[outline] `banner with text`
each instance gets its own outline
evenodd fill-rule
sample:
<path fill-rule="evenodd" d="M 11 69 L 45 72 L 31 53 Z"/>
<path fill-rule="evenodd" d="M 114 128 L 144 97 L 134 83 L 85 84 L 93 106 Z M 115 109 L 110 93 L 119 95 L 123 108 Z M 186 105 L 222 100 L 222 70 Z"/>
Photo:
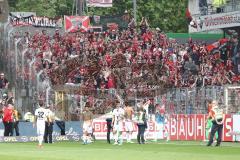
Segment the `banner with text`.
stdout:
<path fill-rule="evenodd" d="M 171 115 L 169 121 L 170 126 L 169 124 L 170 129 L 169 130 L 170 140 L 199 140 L 197 141 L 207 140 L 206 133 L 206 126 L 207 116 L 202 114 L 197 114 L 195 115 Z M 240 139 L 240 115 L 231 115 L 227 114 L 225 118 L 223 129 L 223 135 L 222 140 L 225 141 L 239 141 Z"/>
<path fill-rule="evenodd" d="M 193 17 L 192 23 L 193 25 L 190 24 L 189 27 L 189 31 L 190 33 L 197 32 L 207 31 L 212 30 L 225 28 L 234 27 L 240 26 L 240 11 L 235 11 L 237 12 L 232 12 L 217 14 L 202 16 L 197 17 Z"/>
<path fill-rule="evenodd" d="M 167 137 L 168 123 L 163 123 L 159 124 L 154 121 L 149 121 L 147 125 L 148 126 L 145 133 L 147 139 L 166 139 Z M 95 119 L 93 121 L 94 134 L 97 140 L 98 139 L 106 139 L 107 133 L 107 125 L 106 118 L 107 118 L 104 114 L 103 116 Z M 137 138 L 137 134 L 138 130 L 137 125 L 136 123 L 133 123 L 133 129 L 132 138 L 135 139 Z M 126 133 L 124 129 L 123 132 L 123 138 L 126 139 Z M 125 126 L 125 123 L 123 123 L 123 126 Z M 112 132 L 111 135 L 112 139 L 113 138 L 112 136 Z M 154 120 L 154 117 L 153 118 Z M 125 130 L 125 127 L 124 128 Z"/>
<path fill-rule="evenodd" d="M 33 14 L 27 13 L 29 14 L 20 14 L 10 13 L 9 16 L 9 20 L 11 25 L 14 26 L 27 26 L 42 27 L 59 28 L 63 27 L 62 26 L 62 20 L 61 18 L 57 19 L 56 18 L 40 17 L 36 16 Z"/>
<path fill-rule="evenodd" d="M 170 115 L 167 120 L 162 123 L 156 123 L 154 116 L 152 116 L 153 121 L 149 121 L 147 131 L 145 132 L 147 139 L 159 139 L 182 140 L 191 140 L 202 141 L 207 140 L 206 133 L 206 127 L 207 115 L 201 114 L 192 114 L 188 115 L 182 114 L 176 115 Z M 222 141 L 240 141 L 240 115 L 233 115 L 227 114 L 224 123 Z M 2 123 L 0 123 L 0 142 L 6 142 L 8 141 L 13 142 L 24 141 L 27 136 L 27 141 L 36 141 L 36 128 L 32 128 L 32 123 L 28 122 L 20 122 L 19 124 L 20 134 L 20 138 L 4 138 L 3 136 L 4 128 Z M 79 120 L 74 122 L 66 122 L 66 135 L 69 137 L 60 136 L 60 130 L 56 124 L 54 126 L 53 136 L 55 136 L 56 141 L 65 140 L 72 140 L 77 141 L 80 139 L 80 135 L 82 135 L 82 124 Z M 106 140 L 107 130 L 106 115 L 102 116 L 94 119 L 93 122 L 94 134 L 97 140 Z M 136 123 L 133 123 L 133 134 L 132 138 L 136 140 L 137 134 L 137 127 Z M 126 139 L 126 133 L 127 132 L 123 131 L 123 138 Z"/>
<path fill-rule="evenodd" d="M 112 0 L 86 0 L 87 7 L 112 7 Z"/>

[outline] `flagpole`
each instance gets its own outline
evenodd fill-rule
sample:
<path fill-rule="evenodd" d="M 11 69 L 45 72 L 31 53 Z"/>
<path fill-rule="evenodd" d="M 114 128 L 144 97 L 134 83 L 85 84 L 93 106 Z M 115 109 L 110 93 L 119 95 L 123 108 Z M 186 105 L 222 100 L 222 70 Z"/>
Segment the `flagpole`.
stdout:
<path fill-rule="evenodd" d="M 77 0 L 73 0 L 72 9 L 72 16 L 74 13 L 74 9 L 76 2 L 75 1 Z"/>
<path fill-rule="evenodd" d="M 133 4 L 134 18 L 135 22 L 137 22 L 137 4 L 136 0 L 133 0 Z"/>
<path fill-rule="evenodd" d="M 75 0 L 76 6 L 76 11 L 75 15 L 79 14 L 78 13 L 78 0 Z"/>
<path fill-rule="evenodd" d="M 79 15 L 82 16 L 83 14 L 83 0 L 79 0 Z"/>

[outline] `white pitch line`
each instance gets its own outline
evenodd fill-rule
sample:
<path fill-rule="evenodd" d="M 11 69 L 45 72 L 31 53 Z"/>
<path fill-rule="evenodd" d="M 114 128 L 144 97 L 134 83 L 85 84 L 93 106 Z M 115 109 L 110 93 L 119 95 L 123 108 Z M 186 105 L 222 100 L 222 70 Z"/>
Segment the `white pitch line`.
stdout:
<path fill-rule="evenodd" d="M 182 144 L 178 143 L 170 142 L 169 143 L 167 142 L 159 143 L 161 142 L 157 143 L 154 144 L 156 144 L 163 145 L 172 145 L 187 146 L 206 146 L 207 144 L 208 143 L 203 143 L 199 142 L 199 144 L 194 144 L 180 143 Z M 234 147 L 239 148 L 240 147 L 240 143 L 238 146 L 238 144 L 234 144 L 232 145 L 228 143 L 227 144 L 223 142 L 222 141 L 220 148 L 221 146 L 224 147 Z M 153 144 L 155 143 L 151 143 L 152 144 Z M 214 144 L 213 145 L 214 147 Z"/>

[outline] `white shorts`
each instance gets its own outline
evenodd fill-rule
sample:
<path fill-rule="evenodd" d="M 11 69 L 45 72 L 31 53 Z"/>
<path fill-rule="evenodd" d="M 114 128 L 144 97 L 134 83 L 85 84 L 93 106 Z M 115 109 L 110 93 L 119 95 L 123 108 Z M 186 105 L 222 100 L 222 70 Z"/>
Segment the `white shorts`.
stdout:
<path fill-rule="evenodd" d="M 45 130 L 45 122 L 43 123 L 37 123 L 37 135 L 40 136 L 44 136 Z"/>
<path fill-rule="evenodd" d="M 123 131 L 123 122 L 117 122 L 119 123 L 114 123 L 113 127 L 113 131 Z"/>
<path fill-rule="evenodd" d="M 126 120 L 125 123 L 125 131 L 127 131 L 132 132 L 133 130 L 133 121 L 131 120 Z"/>
<path fill-rule="evenodd" d="M 92 133 L 93 131 L 92 125 L 90 121 L 85 121 L 83 124 L 83 132 Z"/>

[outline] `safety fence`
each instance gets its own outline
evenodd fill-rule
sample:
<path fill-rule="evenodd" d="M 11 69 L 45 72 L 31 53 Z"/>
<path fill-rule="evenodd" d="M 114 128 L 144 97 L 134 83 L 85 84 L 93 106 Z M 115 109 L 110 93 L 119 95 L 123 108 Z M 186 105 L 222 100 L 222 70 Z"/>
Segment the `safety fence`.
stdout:
<path fill-rule="evenodd" d="M 59 108 L 65 112 L 69 120 L 77 119 L 77 115 L 82 111 L 87 102 L 90 103 L 93 108 L 92 110 L 97 114 L 103 114 L 107 112 L 112 101 L 116 99 L 116 93 L 123 99 L 128 99 L 135 107 L 137 103 L 145 99 L 153 99 L 153 105 L 159 104 L 160 106 L 164 106 L 167 112 L 176 114 L 183 113 L 189 114 L 198 113 L 207 113 L 207 104 L 210 99 L 216 99 L 222 107 L 226 108 L 226 112 L 231 113 L 235 113 L 239 111 L 238 105 L 240 97 L 239 94 L 239 89 L 236 87 L 229 88 L 229 86 L 209 86 L 198 88 L 164 88 L 160 87 L 152 88 L 132 89 L 122 90 L 116 89 L 104 90 L 92 88 L 87 88 L 77 85 L 72 85 L 52 86 L 50 80 L 46 71 L 37 65 L 40 59 L 36 56 L 40 51 L 29 48 L 26 40 L 24 37 L 25 30 L 31 33 L 31 28 L 26 27 L 20 28 L 16 27 L 12 29 L 7 23 L 4 27 L 4 39 L 5 41 L 3 51 L 0 55 L 3 66 L 3 70 L 8 76 L 14 96 L 16 100 L 16 106 L 23 114 L 29 111 L 32 112 L 36 109 L 39 96 L 44 97 L 47 105 L 54 106 L 55 108 Z"/>
<path fill-rule="evenodd" d="M 153 112 L 157 104 L 161 107 L 164 107 L 167 113 L 182 114 L 203 114 L 207 113 L 207 105 L 209 102 L 209 100 L 217 100 L 220 106 L 225 109 L 225 112 L 230 113 L 236 113 L 239 109 L 237 104 L 240 98 L 238 92 L 237 88 L 231 89 L 227 86 L 224 87 L 220 86 L 215 86 L 199 88 L 180 88 L 148 89 L 132 89 L 131 91 L 111 89 L 112 90 L 107 90 L 84 88 L 78 85 L 72 85 L 70 86 L 67 85 L 63 86 L 54 87 L 54 89 L 48 90 L 46 101 L 48 104 L 64 110 L 69 118 L 77 116 L 84 108 L 87 102 L 92 107 L 92 111 L 97 115 L 101 115 L 107 113 L 111 107 L 112 102 L 117 99 L 127 100 L 132 106 L 136 107 L 138 103 L 147 99 L 153 99 Z"/>

